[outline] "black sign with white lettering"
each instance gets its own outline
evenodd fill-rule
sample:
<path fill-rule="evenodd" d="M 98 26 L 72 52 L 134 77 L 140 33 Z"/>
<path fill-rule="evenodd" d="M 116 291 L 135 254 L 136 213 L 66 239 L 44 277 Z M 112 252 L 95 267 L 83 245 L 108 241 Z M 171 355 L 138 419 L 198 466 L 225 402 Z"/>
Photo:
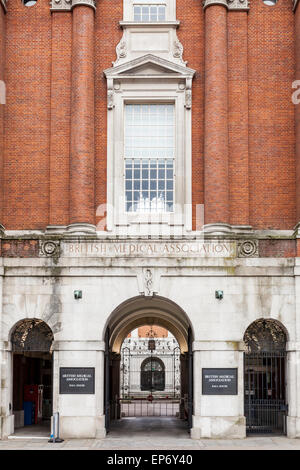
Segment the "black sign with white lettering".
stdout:
<path fill-rule="evenodd" d="M 60 394 L 95 394 L 95 368 L 76 368 L 72 367 L 70 368 L 60 368 Z"/>
<path fill-rule="evenodd" d="M 232 368 L 228 369 L 222 368 L 214 368 L 210 369 L 202 369 L 202 395 L 237 395 L 238 391 L 237 386 L 237 368 Z"/>

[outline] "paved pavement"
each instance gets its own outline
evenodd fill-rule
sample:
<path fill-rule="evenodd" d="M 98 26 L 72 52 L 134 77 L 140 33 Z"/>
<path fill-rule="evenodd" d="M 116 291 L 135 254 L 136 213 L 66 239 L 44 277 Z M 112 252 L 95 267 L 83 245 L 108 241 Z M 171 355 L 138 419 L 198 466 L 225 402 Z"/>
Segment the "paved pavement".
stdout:
<path fill-rule="evenodd" d="M 37 429 L 34 435 L 26 430 L 27 436 L 21 429 L 7 440 L 0 442 L 0 450 L 15 450 L 19 449 L 32 450 L 99 450 L 202 450 L 300 450 L 300 439 L 289 439 L 285 437 L 259 436 L 251 437 L 241 440 L 221 440 L 211 439 L 191 440 L 184 423 L 175 418 L 146 418 L 124 418 L 119 422 L 112 426 L 110 433 L 103 439 L 67 439 L 62 443 L 48 443 L 47 433 L 42 429 Z"/>

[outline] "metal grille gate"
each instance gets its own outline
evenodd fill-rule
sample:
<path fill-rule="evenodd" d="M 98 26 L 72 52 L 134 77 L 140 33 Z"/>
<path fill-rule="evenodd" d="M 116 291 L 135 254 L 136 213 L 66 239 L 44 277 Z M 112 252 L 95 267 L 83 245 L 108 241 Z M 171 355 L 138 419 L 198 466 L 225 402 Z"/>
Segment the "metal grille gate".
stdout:
<path fill-rule="evenodd" d="M 285 381 L 286 356 L 285 345 L 285 339 L 278 329 L 278 325 L 272 325 L 272 321 L 261 320 L 258 325 L 245 335 L 245 341 L 248 346 L 248 351 L 244 356 L 244 366 L 245 376 L 244 380 L 245 394 L 244 408 L 246 420 L 247 433 L 261 433 L 286 434 L 286 419 L 287 411 Z"/>
<path fill-rule="evenodd" d="M 127 347 L 122 348 L 121 373 L 121 390 L 120 405 L 121 417 L 160 416 L 179 416 L 181 403 L 180 370 L 180 351 L 179 347 L 175 347 L 172 352 L 167 352 L 159 351 L 159 340 L 149 340 L 156 343 L 151 351 L 133 352 Z"/>

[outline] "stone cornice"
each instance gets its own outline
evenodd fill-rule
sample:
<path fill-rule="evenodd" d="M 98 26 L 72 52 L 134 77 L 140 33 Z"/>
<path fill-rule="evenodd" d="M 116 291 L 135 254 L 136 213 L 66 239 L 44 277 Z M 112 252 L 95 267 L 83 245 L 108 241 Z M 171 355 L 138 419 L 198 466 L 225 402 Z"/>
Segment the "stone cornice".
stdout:
<path fill-rule="evenodd" d="M 96 0 L 51 0 L 51 11 L 64 12 L 69 11 L 76 6 L 82 5 L 91 7 L 96 10 Z"/>
<path fill-rule="evenodd" d="M 6 5 L 6 1 L 8 0 L 1 0 L 1 4 L 5 12 L 7 11 Z"/>
<path fill-rule="evenodd" d="M 249 1 L 247 0 L 204 0 L 203 4 L 203 8 L 205 9 L 210 6 L 217 5 L 222 5 L 228 9 L 230 11 L 248 11 L 249 9 Z"/>

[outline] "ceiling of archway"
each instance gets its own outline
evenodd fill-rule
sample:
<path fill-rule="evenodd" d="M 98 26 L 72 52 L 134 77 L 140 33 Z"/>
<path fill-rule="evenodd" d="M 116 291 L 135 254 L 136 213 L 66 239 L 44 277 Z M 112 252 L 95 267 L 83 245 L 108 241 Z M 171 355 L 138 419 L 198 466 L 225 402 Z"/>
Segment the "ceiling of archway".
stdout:
<path fill-rule="evenodd" d="M 146 325 L 156 325 L 167 329 L 177 340 L 182 353 L 187 352 L 188 348 L 188 335 L 189 321 L 184 311 L 177 305 L 171 301 L 160 297 L 148 298 L 140 296 L 126 302 L 118 307 L 112 314 L 108 325 L 110 330 L 110 347 L 113 352 L 119 353 L 122 343 L 129 333 L 136 328 Z"/>

